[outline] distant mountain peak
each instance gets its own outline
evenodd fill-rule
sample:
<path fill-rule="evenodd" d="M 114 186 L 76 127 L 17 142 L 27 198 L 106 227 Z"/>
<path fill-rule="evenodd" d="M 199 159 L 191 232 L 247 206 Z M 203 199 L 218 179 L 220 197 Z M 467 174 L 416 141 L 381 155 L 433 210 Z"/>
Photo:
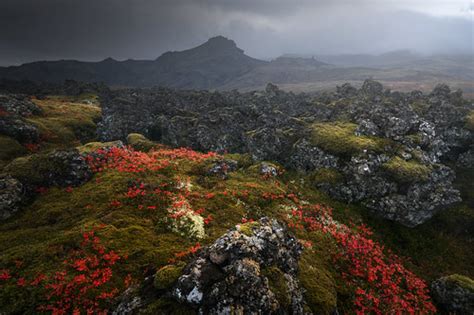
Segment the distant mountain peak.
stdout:
<path fill-rule="evenodd" d="M 234 52 L 241 53 L 245 52 L 242 49 L 238 48 L 235 42 L 234 41 L 223 36 L 216 36 L 211 38 L 207 41 L 201 45 L 195 48 L 196 49 L 203 49 L 212 51 L 217 52 Z"/>
<path fill-rule="evenodd" d="M 110 62 L 108 63 L 113 62 L 117 62 L 117 60 L 116 60 L 111 57 L 108 57 L 104 59 L 100 62 Z"/>
<path fill-rule="evenodd" d="M 235 48 L 237 47 L 236 43 L 232 40 L 220 35 L 208 39 L 208 41 L 202 45 L 218 46 L 220 47 Z"/>

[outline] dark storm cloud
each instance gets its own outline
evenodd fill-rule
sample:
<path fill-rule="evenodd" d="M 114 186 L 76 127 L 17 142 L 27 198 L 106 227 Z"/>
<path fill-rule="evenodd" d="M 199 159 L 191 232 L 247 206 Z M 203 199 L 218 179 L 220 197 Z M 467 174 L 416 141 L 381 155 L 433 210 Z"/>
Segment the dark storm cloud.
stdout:
<path fill-rule="evenodd" d="M 459 0 L 446 1 L 436 0 L 387 1 L 377 0 L 292 0 L 165 0 L 161 1 L 149 0 L 1 0 L 0 5 L 0 64 L 7 65 L 42 59 L 69 59 L 100 60 L 109 56 L 119 59 L 136 58 L 155 58 L 165 51 L 185 49 L 200 44 L 212 36 L 221 34 L 235 40 L 248 54 L 258 57 L 273 57 L 287 52 L 304 54 L 315 53 L 381 52 L 390 50 L 407 48 L 427 53 L 436 52 L 472 52 L 472 13 L 469 1 Z"/>

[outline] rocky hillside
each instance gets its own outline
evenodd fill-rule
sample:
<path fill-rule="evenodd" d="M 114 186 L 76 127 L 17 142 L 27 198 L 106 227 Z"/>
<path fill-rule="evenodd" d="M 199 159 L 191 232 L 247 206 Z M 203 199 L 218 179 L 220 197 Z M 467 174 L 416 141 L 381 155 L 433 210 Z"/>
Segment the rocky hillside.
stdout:
<path fill-rule="evenodd" d="M 472 106 L 457 93 L 442 85 L 428 95 L 417 92 L 404 94 L 387 91 L 377 82 L 367 81 L 359 91 L 346 84 L 333 93 L 313 96 L 285 93 L 270 84 L 265 92 L 240 93 L 234 92 L 176 91 L 165 89 L 102 91 L 99 99 L 91 93 L 34 98 L 10 94 L 1 95 L 0 133 L 3 142 L 0 187 L 0 313 L 15 314 L 111 313 L 116 314 L 227 314 L 232 312 L 270 314 L 398 313 L 427 314 L 438 312 L 472 313 L 474 265 L 471 251 L 474 222 L 472 203 L 472 145 L 473 117 Z"/>
<path fill-rule="evenodd" d="M 451 92 L 447 86 L 438 86 L 429 96 L 417 91 L 407 94 L 384 90 L 380 83 L 368 80 L 359 91 L 347 84 L 339 87 L 336 93 L 319 95 L 315 97 L 282 92 L 275 86 L 269 85 L 264 93 L 256 92 L 246 93 L 176 92 L 164 89 L 138 90 L 123 90 L 103 95 L 103 120 L 100 124 L 99 135 L 102 140 L 123 139 L 131 132 L 143 133 L 152 139 L 173 146 L 184 146 L 206 151 L 250 153 L 254 159 L 277 161 L 290 169 L 312 173 L 314 186 L 341 201 L 361 203 L 378 215 L 411 227 L 420 224 L 433 216 L 439 209 L 461 201 L 459 191 L 452 185 L 455 175 L 452 166 L 473 168 L 473 131 L 470 119 L 473 105 L 464 100 L 459 92 Z"/>

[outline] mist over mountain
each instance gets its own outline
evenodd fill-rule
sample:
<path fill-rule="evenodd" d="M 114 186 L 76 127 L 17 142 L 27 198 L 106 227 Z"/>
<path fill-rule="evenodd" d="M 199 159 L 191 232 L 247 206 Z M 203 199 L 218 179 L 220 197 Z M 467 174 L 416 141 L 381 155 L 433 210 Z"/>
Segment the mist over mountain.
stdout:
<path fill-rule="evenodd" d="M 423 89 L 429 89 L 439 82 L 453 82 L 453 86 L 460 88 L 470 94 L 473 90 L 471 82 L 474 78 L 474 61 L 467 55 L 439 55 L 427 56 L 407 51 L 396 51 L 378 55 L 361 54 L 357 55 L 305 55 L 287 54 L 269 61 L 261 60 L 249 56 L 232 40 L 218 35 L 196 47 L 180 51 L 168 51 L 154 60 L 136 60 L 130 59 L 119 61 L 109 57 L 99 62 L 86 62 L 73 60 L 43 61 L 28 63 L 20 66 L 0 67 L 0 79 L 15 80 L 29 80 L 38 82 L 61 83 L 66 80 L 74 80 L 88 82 L 101 82 L 116 87 L 145 87 L 158 86 L 188 89 L 219 89 L 223 90 L 238 89 L 242 90 L 261 89 L 269 82 L 277 83 L 288 89 L 310 91 L 318 90 L 345 81 L 360 84 L 367 78 L 373 78 L 387 82 L 389 86 L 400 88 L 399 83 L 408 84 L 424 84 Z"/>
<path fill-rule="evenodd" d="M 34 0 L 5 0 L 0 2 L 0 66 L 16 65 L 39 60 L 56 60 L 67 59 L 97 61 L 110 57 L 121 61 L 129 58 L 151 60 L 170 50 L 182 50 L 196 46 L 217 35 L 222 35 L 236 41 L 249 55 L 262 59 L 272 59 L 286 53 L 307 54 L 379 54 L 395 50 L 408 49 L 427 54 L 473 54 L 473 34 L 472 5 L 470 0 L 414 0 L 408 1 L 348 0 L 301 0 L 291 1 L 283 0 L 233 1 L 211 0 L 159 0 L 141 1 L 139 6 L 132 0 L 91 0 L 73 1 L 42 0 L 40 5 Z"/>

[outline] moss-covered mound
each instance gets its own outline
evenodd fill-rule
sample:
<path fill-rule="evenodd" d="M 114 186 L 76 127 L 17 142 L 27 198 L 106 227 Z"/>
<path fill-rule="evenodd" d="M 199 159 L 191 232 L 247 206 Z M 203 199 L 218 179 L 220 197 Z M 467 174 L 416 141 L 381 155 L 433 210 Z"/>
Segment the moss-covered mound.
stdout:
<path fill-rule="evenodd" d="M 17 157 L 24 155 L 28 153 L 27 149 L 19 143 L 19 142 L 12 138 L 7 136 L 0 135 L 0 169 L 2 163 L 5 164 L 9 161 Z"/>
<path fill-rule="evenodd" d="M 474 131 L 474 110 L 471 110 L 466 117 L 466 128 L 472 131 Z"/>
<path fill-rule="evenodd" d="M 15 158 L 38 152 L 48 152 L 55 149 L 65 149 L 74 147 L 92 141 L 96 139 L 96 123 L 101 117 L 101 111 L 95 102 L 97 96 L 93 95 L 88 95 L 83 99 L 79 99 L 63 96 L 52 96 L 41 100 L 33 98 L 33 102 L 38 106 L 40 110 L 30 115 L 20 118 L 30 125 L 38 129 L 39 133 L 39 140 L 32 143 L 22 143 L 9 136 L 0 134 L 0 169 L 2 168 Z M 86 104 L 82 101 L 88 99 L 92 100 Z"/>
<path fill-rule="evenodd" d="M 93 141 L 96 137 L 96 122 L 101 118 L 101 111 L 98 106 L 79 103 L 73 103 L 58 97 L 53 97 L 42 100 L 35 99 L 34 102 L 42 109 L 43 113 L 41 116 L 31 116 L 26 120 L 39 128 L 40 134 L 42 140 L 40 144 L 42 149 L 59 148 L 65 148 Z"/>
<path fill-rule="evenodd" d="M 414 160 L 407 161 L 399 157 L 394 157 L 387 162 L 383 164 L 383 168 L 399 183 L 410 183 L 419 181 L 423 181 L 427 180 L 431 171 L 430 167 L 422 164 Z"/>
<path fill-rule="evenodd" d="M 350 155 L 361 152 L 365 150 L 378 152 L 382 152 L 384 148 L 388 144 L 386 139 L 366 136 L 357 136 L 355 133 L 357 125 L 353 123 L 343 122 L 332 122 L 328 123 L 317 123 L 312 125 L 312 135 L 311 139 L 313 144 L 332 154 L 339 155 Z"/>
<path fill-rule="evenodd" d="M 132 133 L 127 136 L 127 144 L 133 147 L 134 149 L 142 151 L 148 151 L 157 145 L 157 144 L 149 140 L 144 136 L 140 134 L 136 133 Z"/>

